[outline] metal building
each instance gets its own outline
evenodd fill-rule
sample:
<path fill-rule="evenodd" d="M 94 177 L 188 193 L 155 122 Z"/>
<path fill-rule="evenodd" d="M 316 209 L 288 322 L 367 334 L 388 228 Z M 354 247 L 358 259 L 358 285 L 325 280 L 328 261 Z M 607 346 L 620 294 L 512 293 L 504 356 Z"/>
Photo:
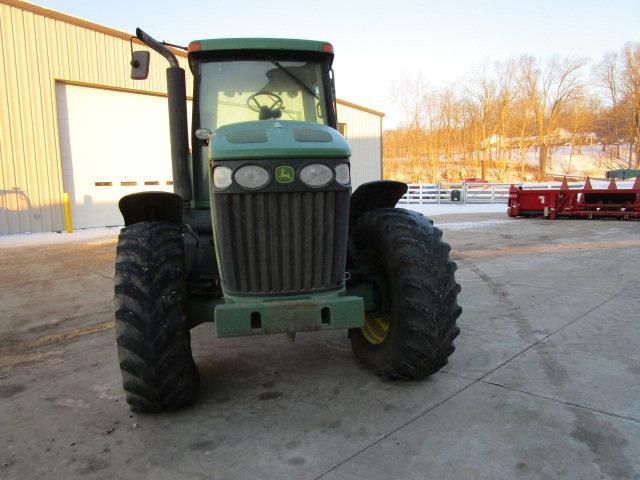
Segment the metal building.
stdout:
<path fill-rule="evenodd" d="M 0 234 L 55 231 L 64 229 L 62 198 L 65 191 L 70 193 L 74 225 L 78 228 L 121 224 L 122 220 L 115 204 L 122 195 L 142 190 L 172 190 L 168 137 L 165 73 L 165 61 L 153 51 L 149 78 L 143 82 L 129 79 L 130 34 L 18 0 L 0 0 Z M 338 117 L 340 128 L 352 147 L 352 175 L 354 186 L 382 177 L 382 113 L 338 99 Z M 181 64 L 189 73 L 185 52 L 175 50 Z M 192 91 L 192 78 L 187 74 L 187 91 Z M 146 49 L 143 45 L 136 43 L 135 50 Z"/>

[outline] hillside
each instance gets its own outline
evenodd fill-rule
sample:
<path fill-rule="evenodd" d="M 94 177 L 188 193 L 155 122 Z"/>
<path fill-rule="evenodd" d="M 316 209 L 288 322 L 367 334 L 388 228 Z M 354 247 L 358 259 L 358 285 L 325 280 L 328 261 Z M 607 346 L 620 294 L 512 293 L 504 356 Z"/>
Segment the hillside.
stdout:
<path fill-rule="evenodd" d="M 456 156 L 445 158 L 442 154 L 438 165 L 425 158 L 384 158 L 384 174 L 385 178 L 411 182 L 459 181 L 468 178 L 483 178 L 492 182 L 527 181 L 537 180 L 538 158 L 538 148 L 527 149 L 524 159 L 524 165 L 517 149 L 504 150 L 499 157 L 487 158 L 484 163 L 484 176 L 481 162 L 478 158 L 462 159 Z M 549 178 L 563 175 L 580 177 L 605 178 L 607 170 L 630 168 L 628 157 L 629 144 L 620 145 L 621 158 L 615 158 L 616 146 L 586 145 L 579 148 L 566 145 L 551 147 L 549 151 L 549 165 L 547 171 Z"/>

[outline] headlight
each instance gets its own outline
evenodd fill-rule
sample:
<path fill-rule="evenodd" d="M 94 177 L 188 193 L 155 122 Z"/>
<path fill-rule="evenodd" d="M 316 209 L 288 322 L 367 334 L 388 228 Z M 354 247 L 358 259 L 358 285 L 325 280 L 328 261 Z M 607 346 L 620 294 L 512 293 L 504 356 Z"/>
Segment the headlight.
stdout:
<path fill-rule="evenodd" d="M 302 182 L 307 185 L 313 187 L 321 187 L 330 183 L 333 177 L 333 172 L 328 166 L 321 164 L 310 164 L 302 168 L 299 175 Z"/>
<path fill-rule="evenodd" d="M 232 184 L 232 171 L 230 168 L 223 166 L 219 166 L 214 169 L 213 174 L 213 182 L 215 187 L 220 189 L 224 189 L 228 187 Z"/>
<path fill-rule="evenodd" d="M 350 184 L 350 178 L 349 165 L 345 163 L 335 166 L 335 180 L 340 184 L 345 186 Z"/>
<path fill-rule="evenodd" d="M 268 172 L 265 168 L 255 165 L 250 165 L 239 168 L 235 173 L 235 181 L 241 186 L 247 189 L 257 189 L 266 185 L 270 180 L 270 176 Z"/>

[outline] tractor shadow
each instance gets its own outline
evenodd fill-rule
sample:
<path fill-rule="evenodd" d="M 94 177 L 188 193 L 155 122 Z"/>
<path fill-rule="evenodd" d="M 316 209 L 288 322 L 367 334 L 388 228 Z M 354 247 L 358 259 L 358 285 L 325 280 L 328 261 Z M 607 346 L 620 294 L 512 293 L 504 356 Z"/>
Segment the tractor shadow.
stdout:
<path fill-rule="evenodd" d="M 205 324 L 198 327 L 192 331 L 192 345 L 195 361 L 199 369 L 201 388 L 198 405 L 234 403 L 234 406 L 244 405 L 249 408 L 276 401 L 303 401 L 309 398 L 330 400 L 341 395 L 343 389 L 352 390 L 365 387 L 372 388 L 414 388 L 415 382 L 389 382 L 377 376 L 354 359 L 346 331 L 309 332 L 298 334 L 294 342 L 290 342 L 285 335 L 270 335 L 221 339 L 214 338 L 212 329 Z"/>

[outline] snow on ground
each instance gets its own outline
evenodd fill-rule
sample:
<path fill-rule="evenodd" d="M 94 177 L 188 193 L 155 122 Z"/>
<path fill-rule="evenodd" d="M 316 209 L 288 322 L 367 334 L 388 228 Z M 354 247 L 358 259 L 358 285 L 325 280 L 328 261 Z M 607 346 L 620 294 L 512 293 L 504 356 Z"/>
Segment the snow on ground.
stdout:
<path fill-rule="evenodd" d="M 503 219 L 493 219 L 487 220 L 469 221 L 436 223 L 435 225 L 439 228 L 443 228 L 449 230 L 464 230 L 474 228 L 482 228 L 499 224 L 513 223 L 513 218 L 505 218 Z"/>
<path fill-rule="evenodd" d="M 601 180 L 590 180 L 593 189 L 607 189 L 609 185 L 610 180 L 603 181 Z M 629 189 L 633 187 L 634 181 L 624 181 L 616 180 L 616 185 L 618 189 Z"/>
<path fill-rule="evenodd" d="M 10 248 L 28 246 L 49 245 L 82 242 L 93 242 L 107 240 L 117 236 L 122 227 L 101 227 L 97 228 L 82 229 L 69 233 L 64 232 L 60 233 L 55 232 L 23 234 L 14 235 L 0 236 L 0 248 Z"/>
<path fill-rule="evenodd" d="M 451 222 L 439 224 L 439 227 L 444 227 L 453 230 L 481 227 L 510 222 L 506 217 L 507 209 L 506 203 L 471 203 L 469 204 L 399 204 L 397 207 L 416 211 L 430 217 L 446 215 L 481 214 L 500 213 L 505 215 L 505 219 L 495 219 L 472 221 Z M 78 242 L 94 242 L 108 240 L 118 235 L 122 226 L 104 227 L 77 230 L 72 233 L 61 232 L 40 233 L 0 236 L 0 248 L 9 248 L 27 246 L 48 245 Z M 609 181 L 591 180 L 592 188 L 597 189 L 607 189 Z M 618 188 L 631 188 L 635 182 L 632 181 L 617 181 Z M 525 186 L 529 188 L 535 188 L 535 183 L 526 183 Z"/>
<path fill-rule="evenodd" d="M 574 146 L 573 153 L 570 145 L 552 146 L 549 152 L 549 164 L 548 171 L 557 174 L 604 177 L 607 170 L 612 170 L 624 168 L 629 168 L 629 162 L 628 158 L 615 158 L 614 154 L 615 146 L 607 146 L 605 151 L 601 145 L 590 145 L 582 146 L 578 155 L 578 148 Z M 529 149 L 526 155 L 526 162 L 530 165 L 538 165 L 539 153 L 537 149 Z M 621 157 L 628 155 L 628 144 L 621 145 Z"/>
<path fill-rule="evenodd" d="M 9 248 L 73 243 L 98 242 L 112 239 L 118 235 L 122 227 L 102 227 L 76 230 L 72 233 L 56 232 L 23 234 L 0 236 L 0 248 Z M 493 204 L 472 204 L 462 205 L 440 204 L 426 204 L 422 205 L 412 204 L 399 204 L 398 207 L 416 211 L 430 217 L 443 215 L 460 214 L 504 213 L 506 217 L 506 204 L 501 203 Z M 453 230 L 487 226 L 510 221 L 506 219 L 453 222 L 439 224 L 438 227 L 446 227 Z"/>
<path fill-rule="evenodd" d="M 398 207 L 416 211 L 425 215 L 430 216 L 457 214 L 499 213 L 503 213 L 506 215 L 507 208 L 506 203 L 486 203 L 484 204 L 468 204 L 464 205 L 448 204 L 399 204 Z"/>

